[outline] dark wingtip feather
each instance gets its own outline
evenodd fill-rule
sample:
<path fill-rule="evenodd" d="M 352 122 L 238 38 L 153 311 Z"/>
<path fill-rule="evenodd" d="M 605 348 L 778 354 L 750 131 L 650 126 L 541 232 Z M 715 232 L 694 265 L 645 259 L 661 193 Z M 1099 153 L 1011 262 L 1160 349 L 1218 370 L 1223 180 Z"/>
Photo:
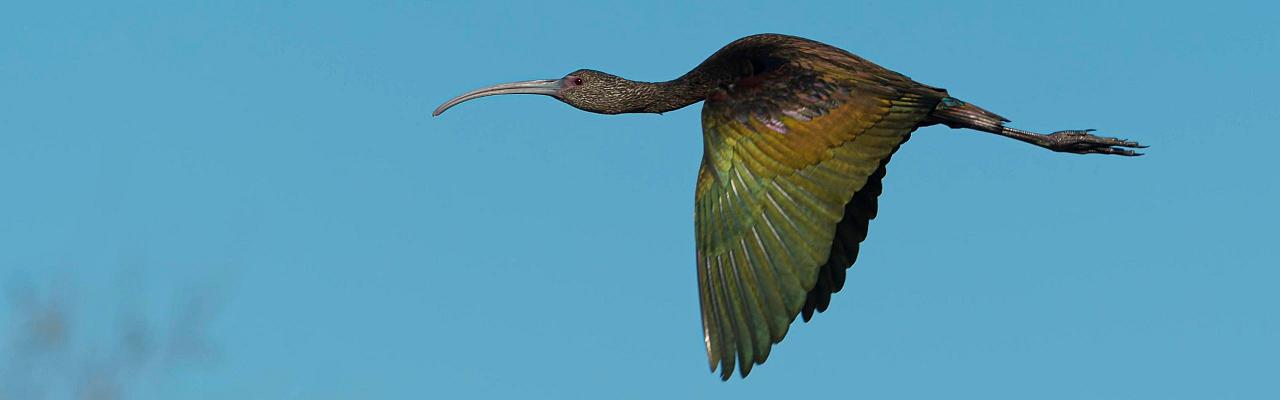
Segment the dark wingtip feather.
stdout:
<path fill-rule="evenodd" d="M 804 322 L 808 322 L 812 318 L 814 310 L 814 304 L 816 304 L 816 294 L 814 291 L 810 291 L 807 295 L 806 301 L 802 309 L 801 315 Z"/>
<path fill-rule="evenodd" d="M 819 293 L 819 300 L 816 308 L 818 312 L 825 312 L 829 306 L 832 292 L 831 290 L 825 290 Z"/>

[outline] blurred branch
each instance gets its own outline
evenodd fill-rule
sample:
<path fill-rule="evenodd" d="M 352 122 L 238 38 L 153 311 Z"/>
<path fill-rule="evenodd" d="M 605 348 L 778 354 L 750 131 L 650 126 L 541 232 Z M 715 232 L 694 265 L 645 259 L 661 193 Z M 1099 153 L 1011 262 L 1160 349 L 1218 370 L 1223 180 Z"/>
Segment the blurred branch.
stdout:
<path fill-rule="evenodd" d="M 0 344 L 5 349 L 0 355 L 0 399 L 53 399 L 112 400 L 127 398 L 128 394 L 172 377 L 176 370 L 212 360 L 217 348 L 207 333 L 223 300 L 221 288 L 206 284 L 175 292 L 171 306 L 157 308 L 170 310 L 169 315 L 149 316 L 146 298 L 137 287 L 141 274 L 121 274 L 130 283 L 105 292 L 114 294 L 114 299 L 96 299 L 74 293 L 104 293 L 100 291 L 73 292 L 55 279 L 48 279 L 49 284 L 39 286 L 30 276 L 20 275 L 7 281 L 3 288 L 9 312 L 8 321 L 0 321 L 0 338 L 10 338 L 9 343 Z M 116 324 L 107 323 L 101 316 L 114 314 Z"/>

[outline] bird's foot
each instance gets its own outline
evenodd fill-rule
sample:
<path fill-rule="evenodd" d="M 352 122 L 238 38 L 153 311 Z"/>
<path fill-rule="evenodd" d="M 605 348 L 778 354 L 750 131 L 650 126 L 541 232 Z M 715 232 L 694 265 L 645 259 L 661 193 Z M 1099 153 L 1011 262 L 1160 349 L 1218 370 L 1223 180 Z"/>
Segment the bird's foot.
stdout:
<path fill-rule="evenodd" d="M 1148 147 L 1136 142 L 1122 139 L 1098 136 L 1090 134 L 1094 129 L 1068 130 L 1060 131 L 1047 135 L 1040 136 L 1041 140 L 1038 145 L 1054 151 L 1081 154 L 1110 154 L 1126 156 L 1138 156 L 1143 155 L 1130 149 L 1135 148 L 1144 148 Z"/>

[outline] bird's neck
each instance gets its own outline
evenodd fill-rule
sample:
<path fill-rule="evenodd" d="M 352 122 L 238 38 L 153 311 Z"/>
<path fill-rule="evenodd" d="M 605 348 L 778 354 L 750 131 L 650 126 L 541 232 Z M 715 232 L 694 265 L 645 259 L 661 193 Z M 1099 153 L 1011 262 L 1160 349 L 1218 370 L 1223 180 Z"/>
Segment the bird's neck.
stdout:
<path fill-rule="evenodd" d="M 715 86 L 714 82 L 701 74 L 692 72 L 674 80 L 663 82 L 634 82 L 638 86 L 636 91 L 642 95 L 634 97 L 637 102 L 633 105 L 632 112 L 654 113 L 662 113 L 679 109 L 706 99 Z"/>

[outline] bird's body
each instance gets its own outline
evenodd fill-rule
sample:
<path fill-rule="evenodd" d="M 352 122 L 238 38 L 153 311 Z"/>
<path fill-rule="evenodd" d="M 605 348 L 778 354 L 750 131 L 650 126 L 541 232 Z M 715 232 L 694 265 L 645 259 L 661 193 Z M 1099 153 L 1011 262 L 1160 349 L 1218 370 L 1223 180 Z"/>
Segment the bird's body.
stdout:
<path fill-rule="evenodd" d="M 839 291 L 866 235 L 868 222 L 876 216 L 877 200 L 889 158 L 916 128 L 937 124 L 991 132 L 1062 152 L 1137 155 L 1124 147 L 1140 147 L 1137 143 L 1091 135 L 1084 131 L 1065 131 L 1046 136 L 1003 126 L 1005 118 L 950 96 L 945 90 L 922 84 L 842 50 L 810 39 L 762 33 L 731 42 L 681 78 L 661 83 L 634 82 L 596 71 L 578 70 L 561 79 L 506 84 L 474 91 L 442 105 L 435 114 L 465 100 L 493 94 L 530 93 L 550 95 L 586 111 L 609 114 L 636 112 L 661 113 L 703 101 L 704 154 L 695 191 L 696 260 L 704 339 L 712 370 L 720 367 L 722 379 L 729 379 L 736 364 L 743 376 L 766 359 L 773 344 L 781 341 L 797 315 L 806 320 L 827 308 L 831 294 Z"/>

